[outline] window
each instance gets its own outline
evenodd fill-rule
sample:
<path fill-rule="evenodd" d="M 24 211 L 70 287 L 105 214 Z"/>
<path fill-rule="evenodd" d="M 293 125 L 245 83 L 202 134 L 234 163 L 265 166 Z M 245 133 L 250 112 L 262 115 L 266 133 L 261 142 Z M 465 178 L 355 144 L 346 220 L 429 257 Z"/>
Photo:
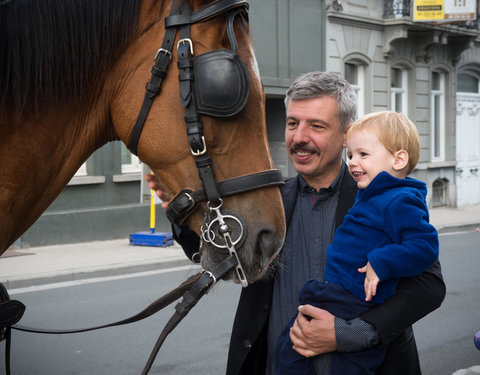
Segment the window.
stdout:
<path fill-rule="evenodd" d="M 138 157 L 132 154 L 126 147 L 122 142 L 121 147 L 121 162 L 122 168 L 121 166 L 122 173 L 131 173 L 142 172 L 142 168 L 141 163 Z"/>
<path fill-rule="evenodd" d="M 431 157 L 432 161 L 443 161 L 445 157 L 444 153 L 445 133 L 445 74 L 441 72 L 432 72 L 431 79 L 430 104 L 430 116 L 431 126 L 430 130 L 431 144 Z"/>
<path fill-rule="evenodd" d="M 357 116 L 360 117 L 365 114 L 365 100 L 364 96 L 365 78 L 365 66 L 363 65 L 351 63 L 345 63 L 345 78 L 352 86 L 357 98 Z"/>
<path fill-rule="evenodd" d="M 391 69 L 391 93 L 390 106 L 391 110 L 396 112 L 401 113 L 408 115 L 407 97 L 408 73 L 406 70 L 395 67 Z"/>
<path fill-rule="evenodd" d="M 447 179 L 443 179 L 439 178 L 434 181 L 432 185 L 432 207 L 436 207 L 445 206 L 447 205 L 447 197 L 449 182 Z"/>
<path fill-rule="evenodd" d="M 459 92 L 470 93 L 477 94 L 475 93 L 480 93 L 479 84 L 479 80 L 476 78 L 470 75 L 466 74 L 458 74 L 457 77 L 457 91 Z"/>

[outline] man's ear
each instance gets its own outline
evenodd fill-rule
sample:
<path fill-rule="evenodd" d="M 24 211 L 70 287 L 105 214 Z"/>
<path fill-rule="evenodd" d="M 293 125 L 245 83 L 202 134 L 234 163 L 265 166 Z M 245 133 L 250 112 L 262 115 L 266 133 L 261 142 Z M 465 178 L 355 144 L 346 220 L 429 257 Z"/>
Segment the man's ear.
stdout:
<path fill-rule="evenodd" d="M 394 153 L 394 159 L 393 166 L 392 166 L 395 171 L 400 171 L 407 167 L 408 165 L 409 157 L 408 153 L 404 150 L 399 150 Z"/>

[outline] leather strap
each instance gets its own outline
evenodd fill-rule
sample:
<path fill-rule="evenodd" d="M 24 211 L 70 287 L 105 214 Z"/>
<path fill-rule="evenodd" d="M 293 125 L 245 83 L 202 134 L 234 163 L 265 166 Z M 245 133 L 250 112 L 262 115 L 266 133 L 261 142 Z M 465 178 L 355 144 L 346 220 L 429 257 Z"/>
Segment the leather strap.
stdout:
<path fill-rule="evenodd" d="M 138 116 L 130 137 L 130 141 L 128 147 L 132 154 L 137 155 L 138 150 L 137 150 L 139 141 L 145 122 L 154 100 L 159 93 L 160 93 L 162 84 L 167 72 L 168 67 L 171 61 L 173 46 L 177 29 L 173 28 L 166 29 L 161 48 L 157 52 L 155 59 L 155 64 L 151 71 L 152 74 L 150 80 L 146 85 L 146 91 L 140 112 Z M 170 15 L 178 11 L 178 7 L 172 6 Z"/>
<path fill-rule="evenodd" d="M 191 13 L 180 12 L 180 10 L 187 2 L 183 1 L 177 6 L 172 6 L 170 14 L 165 20 L 165 25 L 166 29 L 161 48 L 157 52 L 155 59 L 155 64 L 151 71 L 152 75 L 149 82 L 146 85 L 146 91 L 140 112 L 131 133 L 130 140 L 128 147 L 132 154 L 138 155 L 138 144 L 145 122 L 154 100 L 160 92 L 164 77 L 166 76 L 169 65 L 171 61 L 173 45 L 178 28 L 182 26 L 189 25 L 206 20 L 230 9 L 241 7 L 248 9 L 248 1 L 244 0 L 219 0 Z"/>
<path fill-rule="evenodd" d="M 247 0 L 218 0 L 198 10 L 193 12 L 188 16 L 177 14 L 173 14 L 165 19 L 165 27 L 176 27 L 198 23 L 214 17 L 231 9 L 240 7 L 249 8 L 249 4 Z"/>
<path fill-rule="evenodd" d="M 176 288 L 155 301 L 142 311 L 126 319 L 112 323 L 88 328 L 67 330 L 56 330 L 40 329 L 19 325 L 15 325 L 10 328 L 18 330 L 33 333 L 54 334 L 68 334 L 84 332 L 133 323 L 146 318 L 161 310 L 182 296 L 183 300 L 176 305 L 174 314 L 162 331 L 155 345 L 144 369 L 142 375 L 148 374 L 151 367 L 161 346 L 169 334 L 208 291 L 219 280 L 230 270 L 235 267 L 238 263 L 237 259 L 233 256 L 229 256 L 212 271 L 203 271 L 196 274 L 185 281 Z M 9 355 L 6 359 L 7 375 L 10 373 L 9 366 Z M 10 340 L 8 340 L 6 349 L 9 353 Z M 10 330 L 8 329 L 7 334 L 10 339 Z"/>
<path fill-rule="evenodd" d="M 151 368 L 158 352 L 166 338 L 169 334 L 198 302 L 210 289 L 216 282 L 224 276 L 226 272 L 233 268 L 238 264 L 237 260 L 234 256 L 230 256 L 220 263 L 214 271 L 204 273 L 193 286 L 193 287 L 184 294 L 182 301 L 177 304 L 175 308 L 176 311 L 165 326 L 158 339 L 155 345 L 143 371 L 141 375 L 146 375 Z"/>
<path fill-rule="evenodd" d="M 193 81 L 194 81 L 194 64 L 192 47 L 190 37 L 190 21 L 181 25 L 180 34 L 181 39 L 178 45 L 177 54 L 178 59 L 179 81 L 181 98 L 181 102 L 185 110 L 185 120 L 187 127 L 187 133 L 191 151 L 195 158 L 196 165 L 199 172 L 199 176 L 202 182 L 208 201 L 218 205 L 220 198 L 217 189 L 211 159 L 207 153 L 206 145 L 203 134 L 203 125 L 197 110 Z M 182 16 L 189 18 L 190 15 L 188 6 L 182 11 Z"/>
<path fill-rule="evenodd" d="M 181 284 L 176 288 L 153 302 L 140 312 L 132 316 L 122 320 L 107 324 L 85 328 L 64 330 L 42 329 L 20 325 L 13 325 L 12 328 L 16 330 L 33 333 L 52 334 L 69 334 L 85 332 L 123 325 L 130 324 L 144 319 L 154 314 L 169 305 L 182 296 L 182 294 L 190 288 L 200 277 L 202 274 L 201 272 L 192 276 Z"/>
<path fill-rule="evenodd" d="M 217 183 L 217 189 L 220 197 L 225 197 L 253 190 L 280 185 L 284 183 L 282 174 L 278 169 L 267 170 L 222 181 Z M 167 217 L 171 223 L 179 223 L 185 219 L 195 208 L 197 204 L 207 199 L 204 189 L 194 191 L 187 189 L 183 189 L 172 199 L 166 212 Z"/>

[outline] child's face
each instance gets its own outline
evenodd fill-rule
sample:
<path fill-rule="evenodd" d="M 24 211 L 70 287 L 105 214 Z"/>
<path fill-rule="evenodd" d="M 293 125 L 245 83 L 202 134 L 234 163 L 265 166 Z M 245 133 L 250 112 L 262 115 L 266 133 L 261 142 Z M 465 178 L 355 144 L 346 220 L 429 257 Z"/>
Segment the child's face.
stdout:
<path fill-rule="evenodd" d="M 385 148 L 378 138 L 376 134 L 367 130 L 362 131 L 349 135 L 346 141 L 349 171 L 357 183 L 358 188 L 365 189 L 370 183 L 380 172 L 385 171 L 395 176 L 396 174 L 393 168 L 395 158 L 393 154 Z"/>

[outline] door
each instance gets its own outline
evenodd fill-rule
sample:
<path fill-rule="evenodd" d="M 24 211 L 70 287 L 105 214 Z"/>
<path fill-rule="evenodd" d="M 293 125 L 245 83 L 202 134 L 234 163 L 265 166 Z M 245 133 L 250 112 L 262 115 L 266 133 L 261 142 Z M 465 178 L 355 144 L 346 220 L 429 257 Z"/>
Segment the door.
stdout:
<path fill-rule="evenodd" d="M 457 108 L 456 125 L 457 129 L 456 146 L 456 154 L 457 164 L 456 173 L 457 195 L 457 206 L 480 204 L 480 93 L 478 93 L 478 84 L 476 93 L 457 92 Z"/>

